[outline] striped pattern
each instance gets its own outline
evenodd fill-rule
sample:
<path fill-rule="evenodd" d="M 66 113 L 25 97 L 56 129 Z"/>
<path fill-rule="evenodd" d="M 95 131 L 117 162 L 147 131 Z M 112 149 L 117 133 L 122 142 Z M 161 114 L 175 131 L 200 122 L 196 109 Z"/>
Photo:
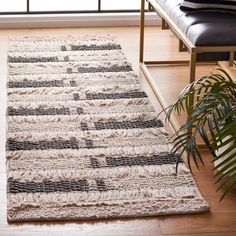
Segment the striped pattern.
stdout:
<path fill-rule="evenodd" d="M 236 0 L 214 0 L 216 1 L 208 0 L 184 0 L 180 7 L 183 10 L 232 10 L 232 11 L 236 10 Z"/>
<path fill-rule="evenodd" d="M 188 213 L 199 212 L 208 210 L 208 206 L 199 192 L 189 171 L 178 155 L 173 155 L 170 151 L 172 147 L 169 137 L 150 102 L 145 92 L 141 89 L 138 78 L 122 51 L 120 46 L 112 36 L 104 35 L 98 36 L 68 37 L 64 38 L 50 37 L 30 37 L 9 40 L 10 48 L 8 60 L 9 70 L 8 93 L 8 133 L 7 137 L 8 187 L 8 221 L 53 220 L 61 220 L 90 219 Z M 176 161 L 179 161 L 179 175 L 175 175 Z"/>

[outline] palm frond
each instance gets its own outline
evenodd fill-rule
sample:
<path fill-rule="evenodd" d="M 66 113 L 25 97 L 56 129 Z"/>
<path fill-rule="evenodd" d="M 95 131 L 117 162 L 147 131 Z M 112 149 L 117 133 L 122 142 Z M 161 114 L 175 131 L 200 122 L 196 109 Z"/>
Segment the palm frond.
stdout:
<path fill-rule="evenodd" d="M 175 134 L 173 138 L 174 145 L 172 151 L 174 153 L 180 152 L 180 156 L 187 152 L 187 160 L 190 170 L 191 170 L 192 161 L 198 169 L 200 163 L 204 164 L 204 160 L 198 147 L 197 142 L 197 135 L 199 134 L 212 154 L 215 162 L 221 160 L 216 166 L 217 172 L 215 176 L 218 185 L 221 190 L 226 185 L 228 186 L 224 192 L 223 197 L 234 187 L 236 186 L 236 105 L 236 83 L 223 69 L 218 69 L 219 73 L 210 74 L 209 76 L 205 76 L 194 82 L 186 86 L 180 94 L 177 100 L 170 106 L 163 110 L 166 114 L 166 122 L 169 122 L 173 113 L 174 113 L 180 116 L 185 111 L 188 115 L 188 119 Z M 219 154 L 217 150 L 224 148 L 224 151 Z M 176 166 L 178 167 L 178 162 Z"/>

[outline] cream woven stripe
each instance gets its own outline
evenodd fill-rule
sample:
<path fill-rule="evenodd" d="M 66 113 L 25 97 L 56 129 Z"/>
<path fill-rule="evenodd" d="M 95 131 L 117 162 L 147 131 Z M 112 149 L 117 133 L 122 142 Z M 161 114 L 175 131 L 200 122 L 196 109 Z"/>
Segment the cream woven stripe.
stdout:
<path fill-rule="evenodd" d="M 101 81 L 102 82 L 106 82 L 106 86 L 108 83 L 107 83 L 109 80 L 109 85 L 112 81 L 119 83 L 120 85 L 124 85 L 123 81 L 127 81 L 131 83 L 139 84 L 139 80 L 136 74 L 132 71 L 130 72 L 115 72 L 97 73 L 75 74 L 53 74 L 47 75 L 49 74 L 31 75 L 11 75 L 9 76 L 9 80 L 10 82 L 23 81 L 34 81 L 63 80 L 68 81 L 72 80 L 76 81 L 80 83 L 79 85 L 82 86 L 86 86 L 90 85 L 91 82 L 93 86 Z"/>
<path fill-rule="evenodd" d="M 61 51 L 61 46 L 63 45 L 68 47 L 72 44 L 79 45 L 94 45 L 94 44 L 98 45 L 111 44 L 116 43 L 116 42 L 115 38 L 110 36 L 111 35 L 95 36 L 88 35 L 84 37 L 77 36 L 79 37 L 72 36 L 63 38 L 63 37 L 58 38 L 58 37 L 53 38 L 51 37 L 42 37 L 40 40 L 40 37 L 28 37 L 30 38 L 25 37 L 20 39 L 21 38 L 11 38 L 9 42 L 9 51 L 12 52 L 38 52 Z"/>
<path fill-rule="evenodd" d="M 137 215 L 137 212 L 143 216 L 154 216 L 161 215 L 178 214 L 184 210 L 184 214 L 192 213 L 196 213 L 208 210 L 208 207 L 202 197 L 195 197 L 193 205 L 193 199 L 179 198 L 167 198 L 151 201 L 147 201 L 145 198 L 142 202 L 138 199 L 135 201 L 131 200 L 125 204 L 118 201 L 114 204 L 110 206 L 103 203 L 102 205 L 98 203 L 97 205 L 88 207 L 84 206 L 78 207 L 71 206 L 66 208 L 62 203 L 61 207 L 40 207 L 42 208 L 29 207 L 17 209 L 9 209 L 9 217 L 17 221 L 22 221 L 22 219 L 27 220 L 25 221 L 39 220 L 39 215 L 41 220 L 65 220 L 82 219 L 80 220 L 105 218 L 110 219 L 119 217 L 120 218 L 128 217 Z"/>
<path fill-rule="evenodd" d="M 71 158 L 89 158 L 93 157 L 97 158 L 107 156 L 112 156 L 116 157 L 125 156 L 135 156 L 140 155 L 144 156 L 144 155 L 148 156 L 157 154 L 168 154 L 172 148 L 172 144 L 159 145 L 139 146 L 132 147 L 128 146 L 124 148 L 125 147 L 110 147 L 109 149 L 105 148 L 94 149 L 64 150 L 37 150 L 7 151 L 7 160 L 19 160 L 30 159 L 28 160 L 49 159 L 66 158 L 70 161 Z"/>
<path fill-rule="evenodd" d="M 118 200 L 119 204 L 130 203 L 135 203 L 137 200 L 141 202 L 148 201 L 153 201 L 157 198 L 167 198 L 167 202 L 170 198 L 180 198 L 182 197 L 190 199 L 196 197 L 196 189 L 193 187 L 176 187 L 174 188 L 166 189 L 163 191 L 159 191 L 151 189 L 144 189 L 141 191 L 133 190 L 135 191 L 113 191 L 101 192 L 97 194 L 93 192 L 89 193 L 85 192 L 74 193 L 52 193 L 49 200 L 49 195 L 44 193 L 37 193 L 31 194 L 21 193 L 17 195 L 12 195 L 9 200 L 11 203 L 13 209 L 21 208 L 20 202 L 24 201 L 23 205 L 26 207 L 29 206 L 33 206 L 49 207 L 59 207 L 62 205 L 72 205 L 80 207 L 85 206 L 93 206 L 101 204 L 107 205 L 114 205 Z M 111 201 L 111 198 L 115 200 Z"/>
<path fill-rule="evenodd" d="M 119 60 L 126 59 L 126 58 L 122 50 L 116 50 L 116 52 L 112 51 L 114 50 L 107 51 L 102 50 L 100 51 L 66 51 L 62 52 L 64 51 L 57 52 L 59 51 L 53 52 L 11 52 L 7 55 L 11 58 L 12 57 L 18 57 L 28 59 L 32 58 L 36 59 L 48 57 L 57 57 L 58 61 L 64 62 L 66 56 L 68 56 L 68 60 L 72 62 L 75 61 L 75 62 L 82 61 L 96 61 L 102 58 L 102 60 Z"/>
<path fill-rule="evenodd" d="M 76 179 L 94 179 L 99 178 L 97 179 L 105 178 L 103 179 L 118 178 L 125 178 L 130 177 L 134 178 L 141 177 L 151 177 L 158 176 L 160 179 L 163 176 L 174 176 L 173 180 L 179 181 L 177 180 L 175 175 L 176 171 L 175 165 L 171 164 L 170 165 L 152 166 L 138 166 L 128 167 L 108 168 L 87 169 L 75 170 L 50 170 L 42 171 L 44 170 L 38 171 L 23 171 L 19 170 L 15 171 L 11 171 L 8 175 L 8 178 L 21 181 L 28 181 L 41 182 L 42 180 L 47 181 L 73 180 Z M 189 170 L 181 163 L 179 170 L 179 174 L 189 174 Z"/>
<path fill-rule="evenodd" d="M 136 121 L 145 121 L 154 119 L 158 119 L 156 113 L 151 112 L 149 113 L 141 113 L 117 114 L 117 116 L 111 115 L 95 115 L 89 119 L 88 115 L 80 116 L 57 116 L 59 117 L 51 116 L 37 116 L 39 117 L 25 116 L 21 117 L 15 116 L 9 119 L 8 127 L 8 131 L 13 133 L 16 132 L 30 132 L 33 130 L 36 132 L 48 132 L 50 127 L 50 131 L 55 132 L 60 132 L 63 125 L 65 132 L 71 131 L 69 132 L 77 131 L 81 130 L 81 123 L 86 123 L 88 129 L 95 129 L 94 122 L 118 122 L 131 121 L 129 120 Z M 74 122 L 78 123 L 77 127 L 74 127 Z"/>
<path fill-rule="evenodd" d="M 27 90 L 23 91 L 22 92 L 22 88 L 12 88 L 8 89 L 8 94 L 10 101 L 11 102 L 24 101 L 44 101 L 50 99 L 50 101 L 65 101 L 74 100 L 74 94 L 78 94 L 80 100 L 86 100 L 86 94 L 91 93 L 91 94 L 100 93 L 113 93 L 111 92 L 120 93 L 126 93 L 139 92 L 143 91 L 141 90 L 139 85 L 129 86 L 122 86 L 118 84 L 116 85 L 118 86 L 98 86 L 80 87 L 79 89 L 71 87 L 71 88 L 36 88 L 27 88 Z"/>

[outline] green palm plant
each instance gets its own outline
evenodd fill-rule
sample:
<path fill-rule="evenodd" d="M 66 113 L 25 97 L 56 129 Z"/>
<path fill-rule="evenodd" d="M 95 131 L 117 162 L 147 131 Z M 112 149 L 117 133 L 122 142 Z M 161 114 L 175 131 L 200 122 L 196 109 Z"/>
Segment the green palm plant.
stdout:
<path fill-rule="evenodd" d="M 224 71 L 219 68 L 217 73 L 212 74 L 205 76 L 194 82 L 186 86 L 177 99 L 173 104 L 164 110 L 166 114 L 166 121 L 169 122 L 171 118 L 172 113 L 176 113 L 180 116 L 185 111 L 188 115 L 188 119 L 173 136 L 174 146 L 171 152 L 175 153 L 179 152 L 181 157 L 185 153 L 187 153 L 187 159 L 190 170 L 193 161 L 199 169 L 199 162 L 204 163 L 203 158 L 197 144 L 197 136 L 199 133 L 201 137 L 213 156 L 213 162 L 215 162 L 214 175 L 217 184 L 219 185 L 217 190 L 223 189 L 223 193 L 220 201 L 224 198 L 226 194 L 236 187 L 236 82 Z M 217 152 L 221 149 L 224 151 Z"/>

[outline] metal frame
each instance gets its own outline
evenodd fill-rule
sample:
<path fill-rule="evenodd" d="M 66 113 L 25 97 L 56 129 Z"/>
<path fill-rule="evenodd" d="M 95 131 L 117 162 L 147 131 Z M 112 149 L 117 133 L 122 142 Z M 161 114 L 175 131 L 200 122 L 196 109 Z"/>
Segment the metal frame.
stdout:
<path fill-rule="evenodd" d="M 86 13 L 127 13 L 132 12 L 130 13 L 140 12 L 140 10 L 138 8 L 137 10 L 133 9 L 117 10 L 101 10 L 101 1 L 103 0 L 98 0 L 98 10 L 87 10 L 79 11 L 81 10 L 73 11 L 30 11 L 30 0 L 26 0 L 26 11 L 14 12 L 0 12 L 0 15 L 25 15 L 42 14 L 69 14 Z"/>
<path fill-rule="evenodd" d="M 189 83 L 193 82 L 195 79 L 197 60 L 197 54 L 201 53 L 212 52 L 229 52 L 230 54 L 229 63 L 225 62 L 213 62 L 218 64 L 219 66 L 225 70 L 236 80 L 236 76 L 230 69 L 234 63 L 234 54 L 236 51 L 236 46 L 195 46 L 178 27 L 176 24 L 163 9 L 157 2 L 156 0 L 141 0 L 140 29 L 140 51 L 139 55 L 140 68 L 151 87 L 154 93 L 163 109 L 167 107 L 167 103 L 161 93 L 149 71 L 147 66 L 154 65 L 185 65 L 189 65 L 190 70 L 189 75 Z M 170 29 L 176 35 L 179 40 L 179 52 L 188 51 L 190 55 L 189 60 L 177 60 L 159 61 L 161 60 L 153 61 L 148 61 L 144 60 L 144 39 L 145 17 L 145 1 L 147 1 L 149 5 L 148 10 L 155 11 L 162 19 L 162 29 L 165 30 Z M 171 125 L 174 131 L 177 131 L 180 127 L 179 123 L 173 115 L 170 120 Z"/>

